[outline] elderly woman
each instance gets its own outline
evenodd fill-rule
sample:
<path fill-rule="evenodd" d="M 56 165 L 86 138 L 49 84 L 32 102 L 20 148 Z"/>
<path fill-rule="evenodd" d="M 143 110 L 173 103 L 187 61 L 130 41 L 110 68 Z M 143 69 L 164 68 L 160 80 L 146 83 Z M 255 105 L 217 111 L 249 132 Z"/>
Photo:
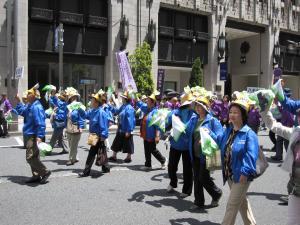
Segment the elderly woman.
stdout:
<path fill-rule="evenodd" d="M 268 128 L 276 134 L 288 140 L 290 140 L 287 152 L 286 157 L 281 167 L 281 168 L 290 173 L 290 179 L 288 183 L 288 190 L 289 194 L 288 203 L 288 220 L 287 224 L 292 225 L 299 224 L 300 218 L 300 157 L 300 127 L 298 126 L 294 128 L 290 127 L 284 126 L 279 122 L 277 122 L 272 115 L 273 114 L 269 111 L 261 113 L 262 118 Z M 297 119 L 299 125 L 300 123 L 300 116 L 298 112 Z"/>
<path fill-rule="evenodd" d="M 85 177 L 90 175 L 91 169 L 96 156 L 99 150 L 106 151 L 106 148 L 104 142 L 107 137 L 108 139 L 108 126 L 109 122 L 107 113 L 104 110 L 100 105 L 102 101 L 101 95 L 97 94 L 92 95 L 91 104 L 91 109 L 86 112 L 86 119 L 90 120 L 89 127 L 89 133 L 95 135 L 94 137 L 97 137 L 98 141 L 95 145 L 91 145 L 88 156 L 86 161 L 85 168 L 82 173 L 79 174 L 80 177 Z M 106 173 L 110 171 L 108 164 L 104 165 L 102 165 L 102 170 L 105 174 Z"/>
<path fill-rule="evenodd" d="M 201 139 L 200 132 L 201 127 L 205 128 L 216 141 L 222 136 L 223 129 L 219 121 L 215 118 L 209 113 L 209 100 L 204 97 L 198 97 L 195 102 L 195 110 L 197 114 L 192 117 L 187 126 L 186 130 L 189 137 L 189 150 L 192 163 L 193 167 L 194 177 L 194 195 L 195 199 L 194 204 L 191 209 L 204 208 L 205 199 L 204 196 L 204 188 L 212 198 L 211 206 L 214 207 L 218 206 L 219 200 L 222 195 L 221 189 L 216 186 L 211 177 L 209 171 L 206 167 L 206 156 L 202 152 L 200 140 Z"/>
<path fill-rule="evenodd" d="M 77 152 L 78 146 L 81 136 L 82 131 L 84 127 L 84 120 L 85 112 L 77 107 L 74 106 L 79 105 L 80 105 L 79 98 L 80 96 L 78 92 L 73 88 L 67 88 L 66 92 L 68 96 L 67 117 L 67 127 L 66 131 L 69 144 L 70 151 L 69 152 L 69 160 L 66 165 L 69 166 L 74 164 L 78 162 L 77 157 Z"/>
<path fill-rule="evenodd" d="M 133 137 L 132 133 L 135 127 L 135 111 L 133 107 L 131 106 L 130 101 L 131 103 L 131 98 L 130 94 L 126 91 L 121 95 L 120 96 L 122 97 L 123 105 L 118 109 L 113 108 L 112 111 L 114 114 L 119 115 L 118 126 L 117 134 L 116 134 L 115 138 L 111 147 L 113 154 L 109 159 L 111 161 L 116 162 L 117 160 L 117 153 L 121 151 L 123 151 L 123 153 L 127 153 L 127 157 L 124 160 L 125 163 L 129 163 L 132 161 L 131 156 L 134 152 L 134 146 Z"/>
<path fill-rule="evenodd" d="M 250 204 L 246 196 L 247 191 L 253 178 L 256 173 L 256 163 L 258 156 L 259 148 L 257 135 L 255 133 L 247 124 L 247 114 L 249 110 L 249 106 L 247 102 L 241 99 L 237 99 L 230 104 L 229 111 L 229 120 L 231 124 L 225 131 L 219 144 L 221 152 L 223 179 L 224 183 L 227 181 L 230 188 L 230 192 L 222 225 L 231 225 L 235 224 L 236 217 L 238 212 L 239 211 L 245 225 L 255 225 L 256 222 L 252 212 Z"/>

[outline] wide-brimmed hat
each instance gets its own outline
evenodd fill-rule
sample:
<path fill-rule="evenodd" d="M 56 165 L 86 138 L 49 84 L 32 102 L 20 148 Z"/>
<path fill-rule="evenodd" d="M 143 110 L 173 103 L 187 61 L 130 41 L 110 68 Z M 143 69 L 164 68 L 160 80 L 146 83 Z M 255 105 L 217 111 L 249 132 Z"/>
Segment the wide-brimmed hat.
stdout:
<path fill-rule="evenodd" d="M 195 103 L 202 106 L 205 110 L 207 112 L 209 112 L 210 103 L 208 98 L 203 96 L 200 96 L 195 99 Z"/>
<path fill-rule="evenodd" d="M 240 98 L 242 99 L 238 99 L 236 100 L 231 102 L 230 104 L 231 106 L 233 105 L 237 105 L 244 109 L 248 114 L 250 107 L 250 106 L 249 102 L 247 100 Z"/>
<path fill-rule="evenodd" d="M 190 105 L 194 99 L 194 95 L 193 97 L 192 93 L 188 93 L 187 95 L 186 93 L 182 95 L 181 98 L 181 106 L 179 107 L 187 106 L 185 105 Z"/>
<path fill-rule="evenodd" d="M 72 87 L 68 87 L 65 91 L 65 92 L 67 96 L 68 100 L 75 96 L 80 97 L 80 95 L 76 89 Z"/>
<path fill-rule="evenodd" d="M 155 102 L 156 101 L 156 99 L 157 101 L 155 93 L 153 93 L 149 96 L 147 97 Z"/>
<path fill-rule="evenodd" d="M 39 87 L 39 83 L 38 83 L 31 88 L 32 89 L 27 90 L 27 96 L 30 94 L 32 94 L 37 98 L 39 99 L 40 97 L 40 93 L 38 89 Z"/>
<path fill-rule="evenodd" d="M 134 99 L 135 97 L 135 92 L 134 91 L 130 89 L 131 90 L 127 90 L 122 93 L 121 95 L 120 93 L 120 97 L 124 98 L 128 100 Z"/>

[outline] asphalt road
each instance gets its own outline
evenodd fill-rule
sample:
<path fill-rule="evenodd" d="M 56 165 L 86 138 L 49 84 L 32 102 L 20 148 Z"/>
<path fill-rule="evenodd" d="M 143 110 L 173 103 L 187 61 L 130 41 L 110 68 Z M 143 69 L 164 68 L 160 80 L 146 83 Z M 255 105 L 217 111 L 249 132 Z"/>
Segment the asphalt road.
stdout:
<path fill-rule="evenodd" d="M 134 137 L 135 151 L 132 164 L 125 164 L 121 162 L 111 164 L 112 168 L 111 173 L 102 175 L 99 168 L 93 166 L 92 177 L 78 178 L 77 173 L 82 171 L 88 153 L 87 134 L 83 134 L 79 146 L 79 156 L 80 162 L 70 167 L 65 166 L 69 155 L 58 155 L 59 149 L 54 149 L 53 155 L 45 157 L 43 161 L 53 173 L 46 185 L 28 185 L 23 182 L 31 175 L 30 169 L 25 159 L 25 150 L 17 146 L 21 145 L 21 138 L 15 137 L 0 140 L 0 225 L 45 225 L 68 224 L 85 225 L 89 224 L 114 225 L 168 225 L 194 225 L 198 224 L 209 225 L 220 224 L 224 215 L 229 189 L 227 185 L 223 186 L 221 176 L 221 171 L 215 171 L 212 175 L 215 179 L 216 184 L 223 189 L 223 195 L 219 207 L 200 211 L 189 211 L 193 203 L 193 195 L 184 199 L 179 198 L 182 185 L 181 179 L 177 192 L 171 194 L 165 193 L 169 182 L 166 170 L 159 169 L 160 163 L 153 158 L 153 163 L 154 170 L 147 172 L 141 171 L 140 167 L 144 164 L 143 143 L 140 137 Z M 283 205 L 281 197 L 286 194 L 286 185 L 289 175 L 280 169 L 280 164 L 271 161 L 269 167 L 263 176 L 252 182 L 248 194 L 253 211 L 258 225 L 284 225 L 287 217 L 287 206 Z M 268 137 L 264 132 L 259 137 L 261 145 L 267 150 L 272 147 Z M 164 156 L 168 156 L 168 152 L 161 142 L 158 147 Z M 211 198 L 206 194 L 206 204 L 210 204 Z M 239 215 L 236 225 L 243 224 Z M 274 154 L 266 150 L 265 152 L 268 157 Z M 118 154 L 120 159 L 126 158 L 124 154 Z M 179 175 L 181 177 L 182 168 L 180 162 Z M 111 134 L 110 141 L 115 137 Z"/>

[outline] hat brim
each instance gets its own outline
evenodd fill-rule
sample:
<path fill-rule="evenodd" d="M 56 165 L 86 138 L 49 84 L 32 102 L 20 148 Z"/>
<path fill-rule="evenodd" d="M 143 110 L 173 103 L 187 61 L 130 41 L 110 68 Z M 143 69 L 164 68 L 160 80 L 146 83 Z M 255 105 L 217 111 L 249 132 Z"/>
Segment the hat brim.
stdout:
<path fill-rule="evenodd" d="M 206 104 L 200 101 L 195 101 L 195 103 L 199 105 L 207 112 L 209 112 L 208 107 L 205 105 Z"/>
<path fill-rule="evenodd" d="M 193 102 L 191 101 L 186 101 L 182 103 L 180 107 L 186 106 L 191 104 Z"/>

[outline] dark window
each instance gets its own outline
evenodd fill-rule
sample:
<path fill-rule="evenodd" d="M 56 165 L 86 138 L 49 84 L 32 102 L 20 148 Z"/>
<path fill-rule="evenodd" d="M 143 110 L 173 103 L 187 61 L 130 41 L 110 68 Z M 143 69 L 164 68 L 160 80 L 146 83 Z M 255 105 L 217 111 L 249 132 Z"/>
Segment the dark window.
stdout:
<path fill-rule="evenodd" d="M 30 7 L 41 8 L 45 9 L 49 9 L 50 7 L 49 0 L 31 0 L 30 3 Z"/>
<path fill-rule="evenodd" d="M 175 81 L 165 81 L 164 84 L 164 90 L 171 89 L 175 91 L 177 91 L 177 82 Z"/>
<path fill-rule="evenodd" d="M 193 42 L 188 42 L 184 40 L 175 40 L 174 43 L 174 61 L 180 62 L 184 62 L 188 63 L 191 62 L 191 43 Z"/>
<path fill-rule="evenodd" d="M 52 25 L 48 24 L 34 23 L 29 23 L 29 49 L 32 50 L 51 51 L 53 50 L 53 29 Z"/>
<path fill-rule="evenodd" d="M 86 31 L 84 41 L 84 45 L 85 53 L 90 54 L 94 54 L 104 56 L 108 55 L 107 54 L 107 35 L 105 31 L 93 29 L 90 29 Z"/>
<path fill-rule="evenodd" d="M 205 16 L 195 16 L 194 19 L 194 27 L 195 31 L 203 32 L 207 33 L 208 31 L 208 24 L 207 17 Z"/>
<path fill-rule="evenodd" d="M 160 38 L 158 44 L 158 58 L 162 60 L 172 61 L 172 40 L 170 39 L 164 38 Z"/>
<path fill-rule="evenodd" d="M 193 45 L 193 59 L 197 59 L 195 58 L 200 57 L 201 61 L 203 64 L 207 64 L 207 60 L 208 48 L 207 42 L 201 42 L 197 41 L 196 44 Z"/>
<path fill-rule="evenodd" d="M 179 12 L 176 12 L 175 17 L 175 27 L 181 29 L 190 29 L 190 16 L 187 14 Z"/>
<path fill-rule="evenodd" d="M 59 0 L 60 4 L 60 10 L 62 11 L 74 13 L 81 13 L 81 9 L 80 0 Z"/>
<path fill-rule="evenodd" d="M 107 2 L 102 0 L 89 0 L 89 10 L 88 12 L 90 15 L 102 17 L 107 17 Z"/>
<path fill-rule="evenodd" d="M 73 53 L 82 53 L 82 28 L 68 26 L 64 26 L 64 52 Z"/>
<path fill-rule="evenodd" d="M 167 10 L 163 9 L 162 8 L 159 12 L 159 26 L 173 27 L 171 26 L 173 26 L 172 19 L 173 15 L 172 11 Z"/>

